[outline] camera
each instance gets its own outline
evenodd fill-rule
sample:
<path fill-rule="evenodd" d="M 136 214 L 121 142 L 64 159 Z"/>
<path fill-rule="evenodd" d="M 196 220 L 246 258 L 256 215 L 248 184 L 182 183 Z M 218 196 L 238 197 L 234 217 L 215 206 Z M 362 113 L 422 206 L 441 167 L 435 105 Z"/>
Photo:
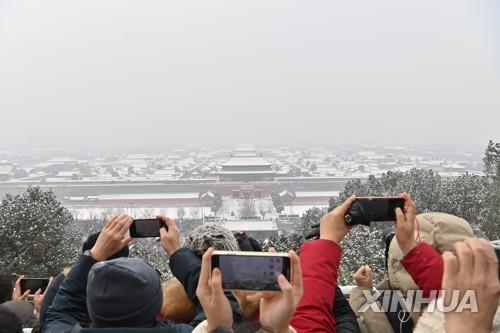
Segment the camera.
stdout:
<path fill-rule="evenodd" d="M 371 222 L 388 222 L 397 220 L 396 219 L 395 209 L 399 207 L 403 210 L 404 206 L 404 199 L 399 197 L 360 197 L 355 199 L 349 210 L 344 217 L 344 220 L 347 225 L 356 225 L 360 224 L 369 226 Z"/>

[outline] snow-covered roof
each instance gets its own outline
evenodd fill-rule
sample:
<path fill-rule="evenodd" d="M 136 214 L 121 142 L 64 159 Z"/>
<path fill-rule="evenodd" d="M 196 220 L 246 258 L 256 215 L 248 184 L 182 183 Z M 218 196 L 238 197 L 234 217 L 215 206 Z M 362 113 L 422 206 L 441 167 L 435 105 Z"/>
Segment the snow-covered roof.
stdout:
<path fill-rule="evenodd" d="M 241 221 L 227 221 L 223 224 L 226 228 L 232 231 L 272 231 L 277 230 L 276 224 L 272 221 L 250 221 L 245 220 Z"/>
<path fill-rule="evenodd" d="M 298 191 L 295 193 L 296 197 L 335 197 L 339 196 L 340 192 L 341 191 Z"/>
<path fill-rule="evenodd" d="M 198 199 L 198 193 L 191 192 L 187 193 L 151 193 L 123 194 L 119 194 L 99 195 L 97 200 L 133 200 L 156 199 Z"/>
<path fill-rule="evenodd" d="M 234 166 L 271 166 L 271 163 L 260 156 L 232 156 L 231 158 L 226 161 L 222 164 L 223 167 Z"/>

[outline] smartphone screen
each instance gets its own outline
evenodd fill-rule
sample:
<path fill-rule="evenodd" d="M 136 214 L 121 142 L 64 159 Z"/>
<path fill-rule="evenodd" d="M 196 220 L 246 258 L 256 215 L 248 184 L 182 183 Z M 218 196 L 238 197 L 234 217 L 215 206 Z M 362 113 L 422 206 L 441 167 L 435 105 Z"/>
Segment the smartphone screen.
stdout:
<path fill-rule="evenodd" d="M 47 278 L 24 278 L 20 280 L 21 292 L 23 294 L 28 290 L 30 290 L 30 295 L 33 295 L 39 289 L 41 289 L 42 294 L 44 293 L 49 283 L 49 279 Z"/>
<path fill-rule="evenodd" d="M 360 197 L 355 199 L 361 207 L 365 216 L 369 221 L 376 222 L 391 221 L 395 221 L 396 219 L 395 209 L 398 207 L 402 209 L 404 208 L 404 199 L 399 197 Z"/>
<path fill-rule="evenodd" d="M 135 219 L 131 225 L 129 230 L 131 238 L 145 238 L 160 237 L 160 228 L 164 225 L 162 220 L 156 219 Z"/>
<path fill-rule="evenodd" d="M 282 273 L 290 282 L 290 259 L 287 253 L 272 253 L 254 252 L 230 253 L 222 251 L 215 251 L 212 257 L 212 269 L 218 267 L 221 271 L 223 288 L 226 290 L 242 290 L 265 291 L 280 291 L 279 285 L 276 278 Z"/>

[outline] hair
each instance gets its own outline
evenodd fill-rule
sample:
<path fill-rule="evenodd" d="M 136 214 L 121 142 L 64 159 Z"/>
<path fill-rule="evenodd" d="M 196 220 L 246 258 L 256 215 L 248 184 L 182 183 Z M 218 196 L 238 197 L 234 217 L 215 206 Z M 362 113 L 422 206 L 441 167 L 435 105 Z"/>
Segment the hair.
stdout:
<path fill-rule="evenodd" d="M 0 273 L 0 304 L 11 300 L 12 299 L 13 287 L 14 287 L 11 279 L 10 275 L 9 275 L 5 273 Z"/>
<path fill-rule="evenodd" d="M 163 305 L 161 311 L 161 315 L 163 318 L 172 320 L 177 323 L 189 323 L 193 319 L 196 314 L 196 307 L 185 291 L 183 286 L 174 276 L 162 284 L 163 294 Z"/>
<path fill-rule="evenodd" d="M 221 225 L 213 223 L 205 223 L 194 229 L 189 235 L 187 239 L 187 245 L 196 255 L 201 256 L 208 248 L 212 247 L 216 250 L 235 251 L 239 250 L 238 242 L 230 230 Z"/>
<path fill-rule="evenodd" d="M 9 310 L 0 308 L 0 333 L 21 333 L 23 332 L 21 320 L 13 313 Z"/>

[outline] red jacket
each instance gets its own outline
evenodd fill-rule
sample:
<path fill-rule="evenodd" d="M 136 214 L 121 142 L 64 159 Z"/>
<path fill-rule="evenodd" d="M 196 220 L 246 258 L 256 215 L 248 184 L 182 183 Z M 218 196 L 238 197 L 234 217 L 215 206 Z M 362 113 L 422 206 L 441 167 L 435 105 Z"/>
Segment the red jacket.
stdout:
<path fill-rule="evenodd" d="M 337 243 L 327 240 L 318 240 L 305 243 L 301 246 L 300 257 L 303 278 L 304 294 L 294 314 L 291 324 L 299 333 L 312 332 L 317 333 L 326 332 L 330 333 L 335 332 L 335 320 L 332 313 L 335 291 L 337 284 L 337 278 L 341 255 L 341 248 Z"/>
<path fill-rule="evenodd" d="M 407 256 L 401 259 L 401 263 L 421 290 L 423 291 L 423 296 L 428 297 L 433 289 L 437 291 L 441 290 L 441 285 L 444 272 L 444 261 L 437 251 L 428 244 L 422 242 L 415 247 Z"/>

